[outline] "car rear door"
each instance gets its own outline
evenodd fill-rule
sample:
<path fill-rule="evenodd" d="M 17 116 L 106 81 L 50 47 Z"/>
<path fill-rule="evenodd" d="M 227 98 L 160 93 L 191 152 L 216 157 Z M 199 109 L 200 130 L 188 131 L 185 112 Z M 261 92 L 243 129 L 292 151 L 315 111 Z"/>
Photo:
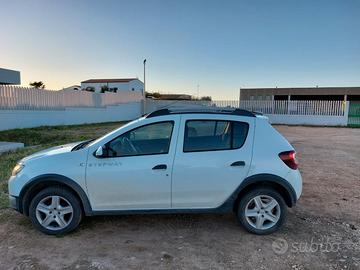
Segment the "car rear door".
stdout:
<path fill-rule="evenodd" d="M 252 152 L 252 147 L 254 135 L 254 117 L 203 114 L 191 115 L 182 114 L 178 142 L 174 162 L 172 182 L 172 208 L 176 209 L 199 208 L 215 208 L 223 204 L 240 184 L 247 175 L 251 164 Z"/>

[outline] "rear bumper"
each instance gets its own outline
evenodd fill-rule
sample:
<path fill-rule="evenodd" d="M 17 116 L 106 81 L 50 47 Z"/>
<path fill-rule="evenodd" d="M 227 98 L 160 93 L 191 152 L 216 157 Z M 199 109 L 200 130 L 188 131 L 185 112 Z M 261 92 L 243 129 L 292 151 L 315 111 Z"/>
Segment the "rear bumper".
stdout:
<path fill-rule="evenodd" d="M 302 178 L 299 170 L 298 169 L 296 170 L 289 169 L 289 171 L 285 177 L 285 178 L 291 185 L 295 192 L 295 202 L 299 199 L 302 193 Z"/>
<path fill-rule="evenodd" d="M 20 209 L 19 198 L 11 195 L 9 195 L 9 201 L 10 207 L 14 209 L 19 212 L 21 212 Z"/>

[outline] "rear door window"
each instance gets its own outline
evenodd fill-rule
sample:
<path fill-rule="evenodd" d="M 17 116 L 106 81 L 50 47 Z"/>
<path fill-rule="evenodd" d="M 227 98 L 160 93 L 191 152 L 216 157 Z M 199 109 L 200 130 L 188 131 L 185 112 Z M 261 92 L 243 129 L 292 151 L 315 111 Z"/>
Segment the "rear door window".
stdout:
<path fill-rule="evenodd" d="M 183 152 L 188 152 L 209 151 L 239 149 L 243 145 L 247 136 L 249 125 L 245 122 L 214 120 L 187 120 L 185 126 L 185 131 Z"/>

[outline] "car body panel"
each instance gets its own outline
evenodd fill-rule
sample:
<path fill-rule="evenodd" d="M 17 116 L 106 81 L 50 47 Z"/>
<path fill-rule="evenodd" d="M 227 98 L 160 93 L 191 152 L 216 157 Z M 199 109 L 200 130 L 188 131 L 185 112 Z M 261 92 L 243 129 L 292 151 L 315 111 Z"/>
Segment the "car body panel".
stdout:
<path fill-rule="evenodd" d="M 294 186 L 298 199 L 301 194 L 302 179 L 299 170 L 294 170 L 288 167 L 279 157 L 279 153 L 286 151 L 294 150 L 293 146 L 274 128 L 271 126 L 265 118 L 256 117 L 256 124 L 253 151 L 253 159 L 248 176 L 260 174 L 269 174 L 276 175 L 288 181 L 291 186 Z"/>
<path fill-rule="evenodd" d="M 145 155 L 124 157 L 96 158 L 93 153 L 97 147 L 90 147 L 89 149 L 86 172 L 86 179 L 89 196 L 92 206 L 94 210 L 126 210 L 149 209 L 169 209 L 171 206 L 171 176 L 180 120 L 180 115 L 172 115 L 140 121 L 121 130 L 121 134 L 140 126 L 165 121 L 173 121 L 174 123 L 170 145 L 168 154 Z M 161 164 L 166 164 L 167 170 L 153 170 L 154 167 Z M 107 138 L 99 144 L 101 145 L 108 142 L 109 138 Z"/>
<path fill-rule="evenodd" d="M 247 175 L 251 164 L 252 148 L 254 132 L 254 118 L 248 117 L 230 116 L 201 114 L 193 115 L 187 115 L 182 115 L 178 142 L 174 165 L 172 181 L 172 207 L 177 209 L 180 208 L 215 208 L 220 206 L 233 192 Z M 239 149 L 191 152 L 184 152 L 183 149 L 184 142 L 185 124 L 187 120 L 217 120 L 245 122 L 249 124 L 249 128 L 246 140 L 243 146 Z M 229 166 L 235 161 L 244 161 L 246 166 L 235 167 Z"/>
<path fill-rule="evenodd" d="M 70 151 L 77 143 L 75 143 L 53 148 L 52 148 L 36 153 L 21 160 L 20 162 L 26 166 L 15 176 L 11 176 L 9 180 L 9 194 L 18 197 L 22 189 L 28 182 L 41 175 L 50 175 L 48 174 L 62 175 L 74 181 L 86 192 L 85 173 L 85 164 L 87 156 L 87 149 L 85 148 L 78 151 Z"/>

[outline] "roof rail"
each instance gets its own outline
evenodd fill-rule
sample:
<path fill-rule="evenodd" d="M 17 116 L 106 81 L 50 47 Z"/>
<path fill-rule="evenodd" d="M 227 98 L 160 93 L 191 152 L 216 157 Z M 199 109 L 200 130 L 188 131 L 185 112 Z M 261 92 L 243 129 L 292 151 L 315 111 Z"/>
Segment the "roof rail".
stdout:
<path fill-rule="evenodd" d="M 152 112 L 145 116 L 147 117 L 145 118 L 149 118 L 158 116 L 169 115 L 170 113 L 169 109 L 159 109 L 161 110 L 156 110 Z"/>
<path fill-rule="evenodd" d="M 195 113 L 200 114 L 221 114 L 234 115 L 252 117 L 256 117 L 257 113 L 249 112 L 251 111 L 235 108 L 237 109 L 229 108 L 212 108 L 210 107 L 205 109 L 204 108 L 196 109 L 169 109 L 167 108 L 154 111 L 145 116 L 147 117 L 145 118 L 150 118 L 154 117 L 167 115 L 174 114 L 191 114 Z"/>

